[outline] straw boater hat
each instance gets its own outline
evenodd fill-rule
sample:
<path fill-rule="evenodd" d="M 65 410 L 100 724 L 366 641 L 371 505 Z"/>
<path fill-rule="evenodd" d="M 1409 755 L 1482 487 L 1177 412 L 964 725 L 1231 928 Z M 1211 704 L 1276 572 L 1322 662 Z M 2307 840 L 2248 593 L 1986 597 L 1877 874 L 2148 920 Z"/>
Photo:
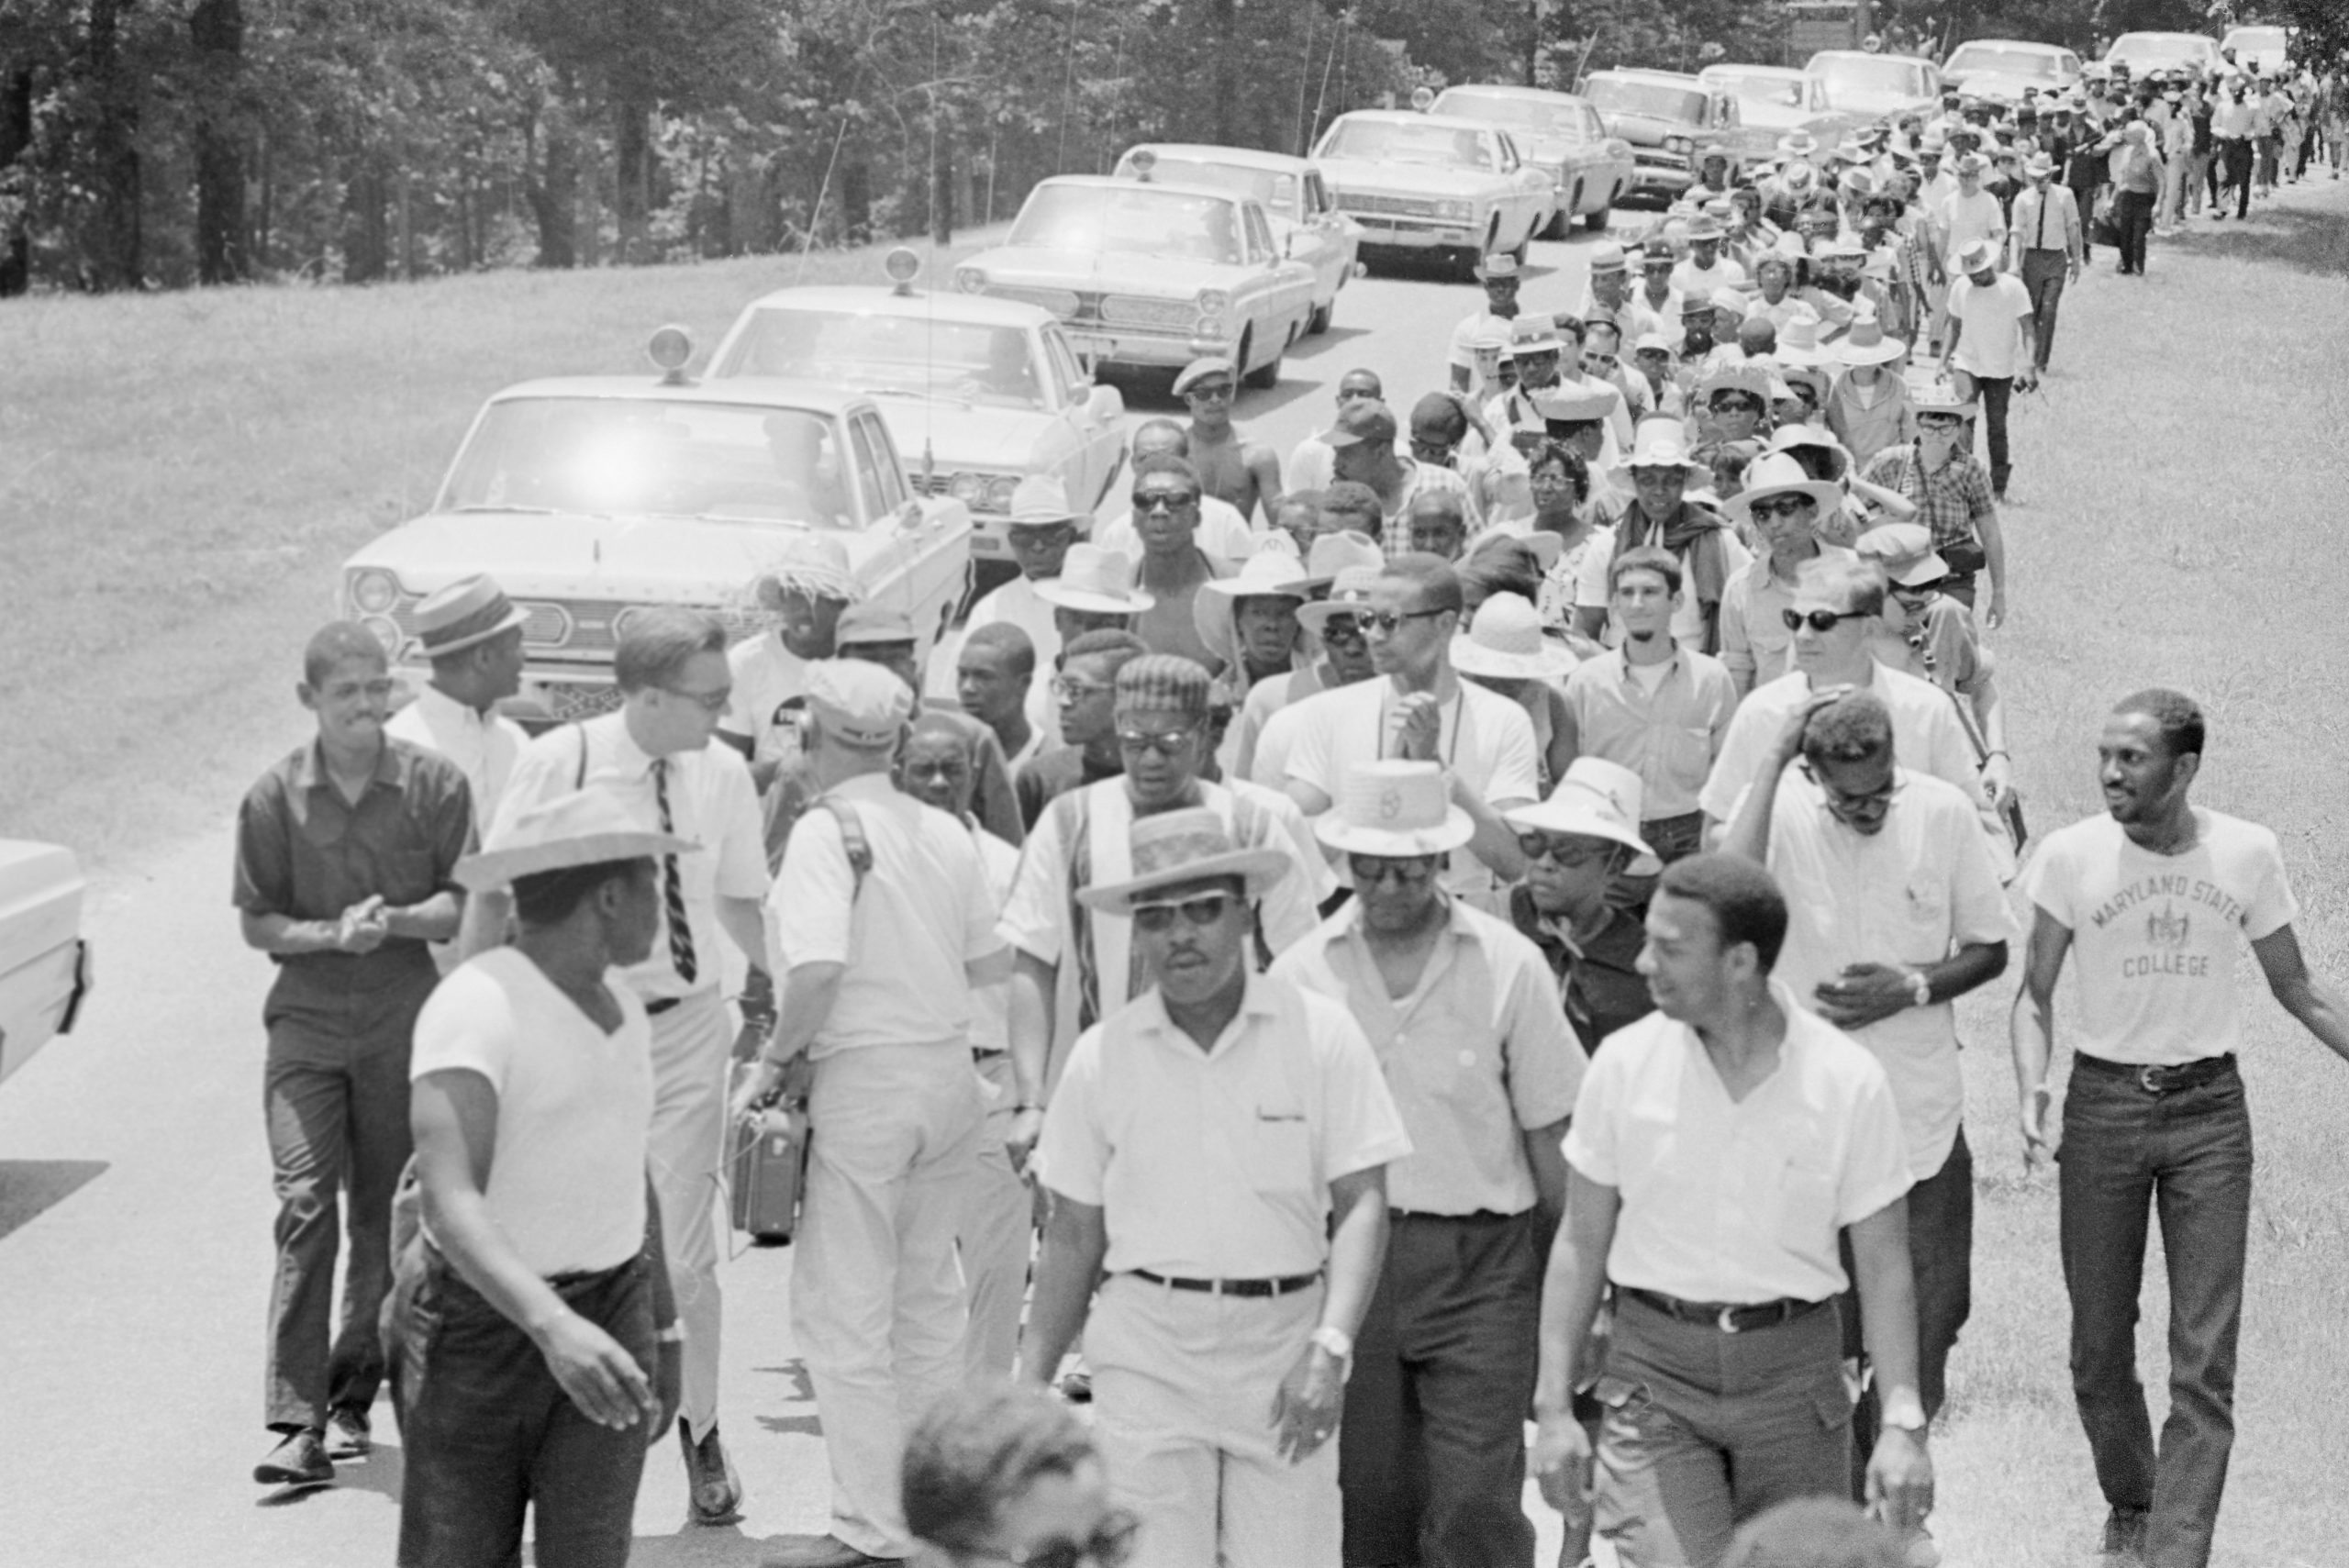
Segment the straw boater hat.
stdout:
<path fill-rule="evenodd" d="M 1073 544 L 1065 556 L 1060 577 L 1038 581 L 1034 586 L 1038 596 L 1055 606 L 1097 614 L 1135 615 L 1152 607 L 1154 597 L 1132 585 L 1134 563 L 1122 552 L 1082 541 Z"/>
<path fill-rule="evenodd" d="M 1570 649 L 1544 636 L 1539 613 L 1528 600 L 1514 593 L 1493 594 L 1478 607 L 1468 628 L 1456 634 L 1450 644 L 1450 662 L 1457 673 L 1504 679 L 1553 680 L 1569 673 L 1578 662 Z"/>
<path fill-rule="evenodd" d="M 1905 587 L 1940 581 L 1950 573 L 1945 560 L 1933 550 L 1930 529 L 1918 523 L 1897 523 L 1878 526 L 1861 534 L 1854 544 L 1861 556 L 1876 562 L 1892 583 Z"/>
<path fill-rule="evenodd" d="M 832 534 L 804 533 L 791 536 L 755 571 L 750 584 L 751 599 L 759 606 L 770 611 L 779 609 L 784 597 L 796 595 L 813 599 L 833 599 L 854 603 L 864 595 L 843 542 Z"/>
<path fill-rule="evenodd" d="M 1536 413 L 1546 422 L 1568 423 L 1602 420 L 1609 417 L 1617 403 L 1613 388 L 1587 383 L 1561 383 L 1552 386 L 1531 390 L 1527 395 Z"/>
<path fill-rule="evenodd" d="M 1626 873 L 1636 875 L 1653 874 L 1662 868 L 1653 851 L 1638 833 L 1643 793 L 1640 775 L 1622 765 L 1586 755 L 1571 763 L 1547 800 L 1511 810 L 1503 818 L 1511 828 L 1598 839 L 1627 846 L 1636 853 Z"/>
<path fill-rule="evenodd" d="M 1328 597 L 1303 605 L 1297 613 L 1300 623 L 1319 636 L 1332 615 L 1358 616 L 1365 612 L 1372 592 L 1384 574 L 1383 565 L 1367 563 L 1343 568 L 1336 575 Z"/>
<path fill-rule="evenodd" d="M 1512 253 L 1497 252 L 1481 257 L 1478 264 L 1477 274 L 1480 281 L 1516 280 L 1520 276 L 1518 261 Z"/>
<path fill-rule="evenodd" d="M 1134 820 L 1130 832 L 1129 856 L 1133 873 L 1124 882 L 1085 888 L 1078 893 L 1079 901 L 1091 909 L 1115 916 L 1127 916 L 1152 892 L 1223 877 L 1241 878 L 1249 899 L 1257 899 L 1275 885 L 1290 869 L 1289 852 L 1277 847 L 1236 847 L 1222 816 L 1210 807 L 1198 807 L 1152 814 Z"/>
<path fill-rule="evenodd" d="M 1317 820 L 1316 839 L 1338 852 L 1395 859 L 1443 855 L 1472 840 L 1475 826 L 1465 811 L 1452 803 L 1443 767 L 1435 762 L 1393 760 L 1366 762 L 1346 772 L 1335 806 Z"/>
<path fill-rule="evenodd" d="M 1911 382 L 1909 388 L 1911 415 L 1951 414 L 1965 419 L 1972 419 L 1978 414 L 1978 405 L 1975 400 L 1962 396 L 1954 384 L 1946 381 L 1937 379 L 1928 382 Z"/>
<path fill-rule="evenodd" d="M 1092 519 L 1070 505 L 1063 481 L 1052 475 L 1031 475 L 1020 481 L 1012 493 L 1006 527 L 1044 527 L 1070 524 L 1084 531 Z"/>
<path fill-rule="evenodd" d="M 506 886 L 518 879 L 575 867 L 695 851 L 701 846 L 678 836 L 641 828 L 612 792 L 599 789 L 565 794 L 526 808 L 496 826 L 482 850 L 459 861 L 453 872 L 456 882 L 472 892 L 486 892 Z"/>
<path fill-rule="evenodd" d="M 1871 365 L 1891 363 L 1907 352 L 1909 345 L 1905 341 L 1887 337 L 1878 319 L 1871 313 L 1863 313 L 1856 317 L 1845 337 L 1830 347 L 1821 357 L 1846 365 Z"/>
<path fill-rule="evenodd" d="M 1780 138 L 1776 145 L 1777 152 L 1788 158 L 1808 159 L 1818 150 L 1819 145 L 1816 137 L 1807 130 L 1797 129 Z"/>
<path fill-rule="evenodd" d="M 1725 513 L 1738 522 L 1752 522 L 1752 506 L 1756 500 L 1785 494 L 1798 494 L 1810 498 L 1823 514 L 1840 506 L 1843 495 L 1840 487 L 1831 482 L 1812 481 L 1798 459 L 1783 451 L 1774 451 L 1755 461 L 1747 471 L 1743 489 L 1722 506 Z"/>
<path fill-rule="evenodd" d="M 1665 417 L 1653 417 L 1642 420 L 1636 428 L 1631 451 L 1612 470 L 1612 476 L 1630 484 L 1634 470 L 1651 467 L 1681 467 L 1693 481 L 1709 482 L 1711 475 L 1709 466 L 1692 460 L 1682 422 Z"/>
<path fill-rule="evenodd" d="M 1588 254 L 1588 271 L 1593 273 L 1626 272 L 1628 265 L 1628 256 L 1620 242 L 1605 239 L 1593 247 Z"/>
<path fill-rule="evenodd" d="M 1545 353 L 1558 354 L 1563 352 L 1563 344 L 1551 316 L 1543 314 L 1519 320 L 1514 324 L 1509 346 L 1513 357 L 1520 359 Z"/>
<path fill-rule="evenodd" d="M 529 612 L 513 604 L 490 576 L 475 573 L 447 584 L 421 600 L 413 613 L 412 625 L 427 659 L 442 658 L 479 645 L 527 623 Z"/>

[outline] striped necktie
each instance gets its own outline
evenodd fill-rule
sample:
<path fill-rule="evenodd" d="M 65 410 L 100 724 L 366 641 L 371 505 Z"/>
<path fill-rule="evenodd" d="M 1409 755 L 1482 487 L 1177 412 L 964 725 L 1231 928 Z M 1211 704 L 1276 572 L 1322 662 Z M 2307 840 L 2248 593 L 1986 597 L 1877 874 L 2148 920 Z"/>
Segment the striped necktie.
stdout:
<path fill-rule="evenodd" d="M 662 855 L 662 873 L 663 904 L 668 931 L 670 958 L 680 979 L 690 984 L 696 980 L 697 965 L 683 894 L 676 854 L 672 852 Z M 674 835 L 674 829 L 666 787 L 669 761 L 664 757 L 653 761 L 652 773 L 662 832 Z"/>

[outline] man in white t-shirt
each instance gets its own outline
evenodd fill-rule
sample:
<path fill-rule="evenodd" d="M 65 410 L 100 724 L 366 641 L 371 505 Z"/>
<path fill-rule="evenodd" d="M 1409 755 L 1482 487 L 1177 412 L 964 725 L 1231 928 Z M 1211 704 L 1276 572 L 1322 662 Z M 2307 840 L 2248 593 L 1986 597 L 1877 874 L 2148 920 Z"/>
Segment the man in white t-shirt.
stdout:
<path fill-rule="evenodd" d="M 1948 322 L 1940 366 L 1945 375 L 1954 366 L 1975 383 L 1982 404 L 1994 498 L 2003 502 L 2011 468 L 2008 433 L 2008 410 L 2013 390 L 2030 391 L 2038 384 L 2035 368 L 2036 320 L 2030 293 L 2018 276 L 1998 271 L 1998 249 L 1993 241 L 1978 239 L 1956 255 L 1956 269 L 1965 274 L 1951 281 L 1946 302 Z"/>
<path fill-rule="evenodd" d="M 2126 696 L 2108 717 L 2098 748 L 2107 813 L 2051 833 L 2025 879 L 2035 920 L 2010 1027 L 2027 1159 L 2057 1153 L 2063 1268 L 2072 1311 L 2070 1354 L 2075 1396 L 2108 1506 L 2103 1547 L 2126 1560 L 2195 1568 L 2208 1562 L 2233 1433 L 2232 1399 L 2253 1180 L 2253 1139 L 2235 1054 L 2241 1031 L 2233 986 L 2238 931 L 2249 943 L 2275 998 L 2332 1052 L 2349 1061 L 2349 1000 L 2306 967 L 2293 923 L 2298 911 L 2273 831 L 2189 803 L 2206 742 L 2205 717 L 2191 698 L 2159 687 Z M 2169 1414 L 2157 1449 L 2136 1368 L 2138 1309 L 2149 1210 L 2159 1219 L 2168 1280 Z M 2054 1040 L 2054 989 L 2068 955 L 2077 954 L 2076 1055 L 2058 1120 L 2046 1080 Z"/>
<path fill-rule="evenodd" d="M 1474 389 L 1475 379 L 1475 344 L 1480 335 L 1497 329 L 1506 337 L 1520 314 L 1518 298 L 1520 283 L 1520 267 L 1514 256 L 1504 252 L 1483 257 L 1477 273 L 1486 295 L 1485 307 L 1463 318 L 1454 328 L 1450 339 L 1448 360 L 1451 388 L 1464 393 Z"/>
<path fill-rule="evenodd" d="M 1743 288 L 1748 279 L 1743 266 L 1721 254 L 1726 233 L 1717 219 L 1701 213 L 1687 225 L 1688 257 L 1675 265 L 1671 273 L 1672 286 L 1685 297 L 1701 295 L 1709 298 L 1724 288 Z"/>
<path fill-rule="evenodd" d="M 1473 901 L 1491 899 L 1497 885 L 1521 876 L 1525 862 L 1515 833 L 1501 814 L 1540 798 L 1532 725 L 1522 705 L 1458 678 L 1451 666 L 1450 647 L 1462 621 L 1462 589 L 1452 567 L 1435 556 L 1408 553 L 1391 559 L 1361 613 L 1378 678 L 1309 696 L 1297 706 L 1285 788 L 1308 818 L 1321 817 L 1342 795 L 1347 773 L 1363 762 L 1391 757 L 1442 762 L 1453 798 L 1476 822 L 1476 831 L 1464 851 L 1454 851 L 1442 879 L 1447 891 Z"/>
<path fill-rule="evenodd" d="M 511 889 L 519 934 L 452 972 L 417 1016 L 409 1070 L 422 1234 L 403 1250 L 394 1316 L 405 1457 L 398 1561 L 418 1564 L 519 1557 L 525 1506 L 535 1507 L 541 1540 L 564 1541 L 578 1561 L 623 1562 L 629 1550 L 648 1429 L 664 1431 L 681 1386 L 681 1344 L 647 1186 L 648 1132 L 654 1097 L 651 1031 L 642 1003 L 610 973 L 646 959 L 662 925 L 660 859 L 692 851 L 688 840 L 640 828 L 608 794 L 584 792 L 559 796 L 508 820 L 455 874 L 470 889 Z"/>

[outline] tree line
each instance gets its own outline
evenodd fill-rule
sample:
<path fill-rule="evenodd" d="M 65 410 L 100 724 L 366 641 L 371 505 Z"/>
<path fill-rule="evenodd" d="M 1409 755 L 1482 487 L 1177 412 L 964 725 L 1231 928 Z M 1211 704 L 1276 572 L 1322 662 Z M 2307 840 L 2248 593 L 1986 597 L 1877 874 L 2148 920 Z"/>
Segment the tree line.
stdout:
<path fill-rule="evenodd" d="M 1531 80 L 1564 88 L 1580 68 L 1783 57 L 1783 0 L 0 0 L 0 296 L 43 287 L 100 291 L 288 278 L 355 283 L 504 266 L 566 267 L 786 250 L 952 228 L 1008 217 L 1034 182 L 1056 172 L 1100 171 L 1137 139 L 1186 139 L 1301 150 L 1343 109 L 1403 99 L 1419 83 Z M 2210 27 L 2204 0 L 1876 0 L 1873 22 L 1957 39 L 2009 29 L 2088 47 L 2094 34 L 2139 26 Z M 2321 16 L 2336 0 L 2289 0 Z"/>

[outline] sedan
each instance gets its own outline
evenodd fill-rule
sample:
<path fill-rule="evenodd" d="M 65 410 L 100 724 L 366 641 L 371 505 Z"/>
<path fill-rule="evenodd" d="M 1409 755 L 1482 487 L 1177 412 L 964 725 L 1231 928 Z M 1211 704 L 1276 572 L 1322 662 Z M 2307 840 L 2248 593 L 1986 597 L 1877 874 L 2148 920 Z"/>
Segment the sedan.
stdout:
<path fill-rule="evenodd" d="M 1906 113 L 1931 113 L 1938 106 L 1943 90 L 1941 72 L 1932 61 L 1918 57 L 1851 50 L 1824 50 L 1812 54 L 1803 70 L 1822 82 L 1830 107 L 1866 119 L 1891 118 Z"/>
<path fill-rule="evenodd" d="M 0 1081 L 21 1068 L 50 1039 L 71 1031 L 90 984 L 89 951 L 80 932 L 86 882 L 72 851 L 59 845 L 0 839 Z"/>
<path fill-rule="evenodd" d="M 1437 255 L 1449 259 L 1463 276 L 1473 276 L 1483 255 L 1506 251 L 1522 258 L 1535 233 L 1549 223 L 1555 191 L 1550 173 L 1523 159 L 1510 135 L 1481 121 L 1411 111 L 1359 110 L 1340 117 L 1324 135 L 1313 156 L 1334 189 L 1338 206 L 1363 226 L 1362 249 L 1366 255 Z"/>
<path fill-rule="evenodd" d="M 1945 83 L 1967 95 L 2019 104 L 2022 86 L 2035 87 L 2043 96 L 2068 92 L 2081 81 L 2082 62 L 2075 52 L 2058 46 L 2010 39 L 1974 39 L 1957 46 L 1941 68 Z"/>
<path fill-rule="evenodd" d="M 1337 294 L 1355 273 L 1362 227 L 1338 210 L 1319 171 L 1305 159 L 1254 150 L 1208 145 L 1160 143 L 1129 149 L 1113 172 L 1118 177 L 1171 182 L 1228 190 L 1258 202 L 1264 209 L 1285 258 L 1304 262 L 1314 272 L 1313 308 L 1306 328 L 1307 334 L 1325 333 L 1331 322 Z"/>
<path fill-rule="evenodd" d="M 1854 117 L 1835 112 L 1828 105 L 1824 83 L 1800 71 L 1782 66 L 1714 63 L 1698 72 L 1698 81 L 1737 100 L 1739 125 L 1731 140 L 1745 166 L 1755 168 L 1776 158 L 1778 140 L 1797 129 L 1808 131 L 1824 144 L 1833 145 L 1854 123 Z"/>
<path fill-rule="evenodd" d="M 1486 121 L 1508 133 L 1531 161 L 1549 172 L 1554 184 L 1553 217 L 1542 238 L 1562 238 L 1577 219 L 1595 231 L 1606 230 L 1613 204 L 1631 188 L 1636 167 L 1630 144 L 1609 134 L 1595 110 L 1586 102 L 1571 95 L 1517 85 L 1497 84 L 1447 88 L 1431 106 L 1433 113 Z"/>
<path fill-rule="evenodd" d="M 2172 32 L 2128 32 L 2114 39 L 2101 62 L 2109 74 L 2115 66 L 2126 66 L 2134 77 L 2141 79 L 2151 73 L 2184 70 L 2203 75 L 2221 69 L 2225 63 L 2219 52 L 2219 45 L 2207 35 Z"/>

